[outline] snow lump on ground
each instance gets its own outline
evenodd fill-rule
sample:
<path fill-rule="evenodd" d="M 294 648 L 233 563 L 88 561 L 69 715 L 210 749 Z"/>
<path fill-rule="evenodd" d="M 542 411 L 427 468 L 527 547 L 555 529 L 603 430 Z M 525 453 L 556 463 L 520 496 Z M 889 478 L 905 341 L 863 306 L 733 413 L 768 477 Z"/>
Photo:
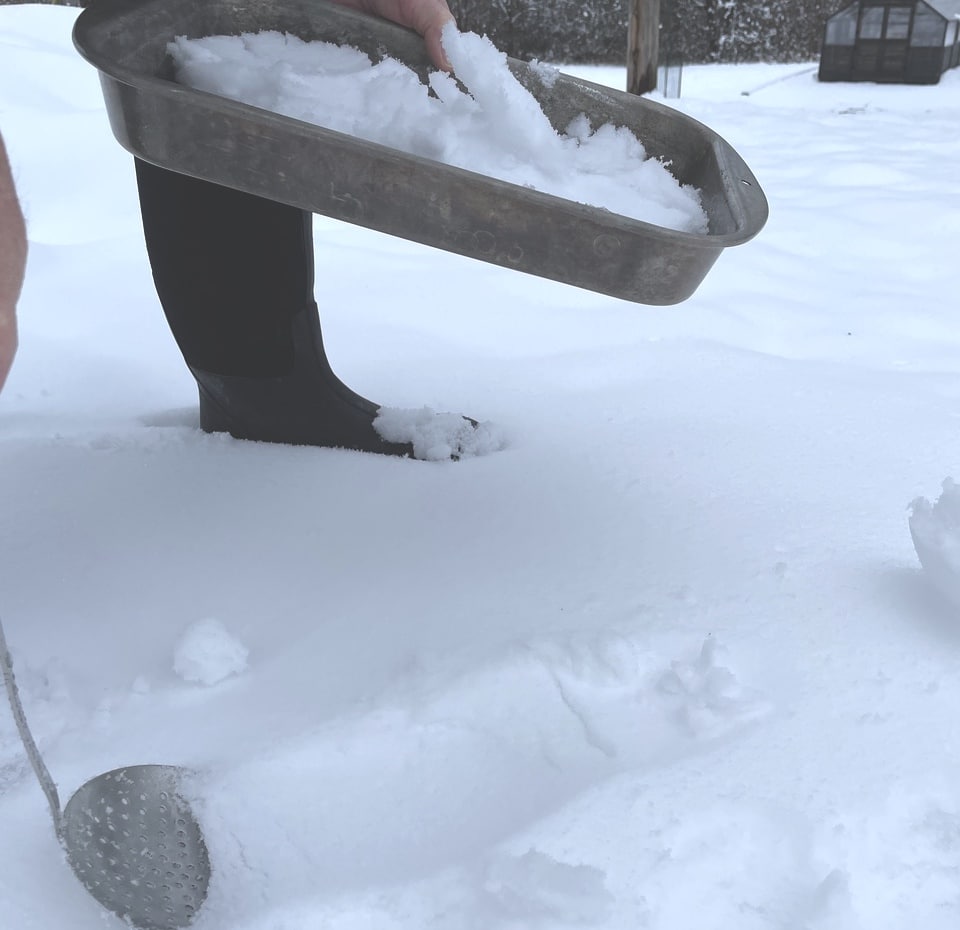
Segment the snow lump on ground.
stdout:
<path fill-rule="evenodd" d="M 501 450 L 506 444 L 505 437 L 497 426 L 488 422 L 476 423 L 458 414 L 439 413 L 428 407 L 417 409 L 381 408 L 374 422 L 374 428 L 385 441 L 393 443 L 408 443 L 413 446 L 414 458 L 427 461 L 444 461 L 485 455 Z"/>
<path fill-rule="evenodd" d="M 912 502 L 909 523 L 910 530 L 918 557 L 931 584 L 956 606 L 960 607 L 960 486 L 949 476 L 943 482 L 941 495 L 933 505 L 926 499 L 921 497 Z"/>
<path fill-rule="evenodd" d="M 248 649 L 230 633 L 222 622 L 215 618 L 207 618 L 194 623 L 186 630 L 175 649 L 173 670 L 184 681 L 210 686 L 247 670 Z"/>

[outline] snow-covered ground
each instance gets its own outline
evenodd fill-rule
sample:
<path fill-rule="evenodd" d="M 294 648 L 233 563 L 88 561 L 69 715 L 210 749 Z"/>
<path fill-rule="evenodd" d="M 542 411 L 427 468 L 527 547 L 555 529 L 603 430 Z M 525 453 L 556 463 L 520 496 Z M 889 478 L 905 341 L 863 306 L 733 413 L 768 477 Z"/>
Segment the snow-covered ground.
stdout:
<path fill-rule="evenodd" d="M 71 8 L 0 6 L 0 117 L 28 217 L 32 251 L 21 309 L 22 349 L 0 402 L 0 604 L 30 722 L 64 796 L 94 774 L 125 763 L 166 762 L 198 769 L 195 801 L 216 870 L 197 930 L 562 930 L 956 930 L 960 919 L 960 608 L 949 603 L 960 564 L 960 507 L 947 476 L 960 477 L 960 132 L 960 70 L 933 87 L 820 84 L 805 65 L 686 68 L 680 108 L 721 132 L 754 168 L 771 201 L 771 220 L 756 241 L 725 253 L 692 300 L 672 309 L 635 306 L 317 219 L 318 295 L 333 363 L 348 384 L 384 404 L 461 411 L 499 424 L 510 444 L 497 454 L 442 464 L 240 442 L 198 431 L 194 387 L 161 317 L 141 240 L 130 160 L 109 133 L 96 76 L 70 47 Z M 66 867 L 9 714 L 0 713 L 0 923 L 18 930 L 115 927 Z M 622 86 L 619 69 L 574 70 Z M 908 523 L 914 500 L 914 530 L 930 573 L 921 570 Z"/>

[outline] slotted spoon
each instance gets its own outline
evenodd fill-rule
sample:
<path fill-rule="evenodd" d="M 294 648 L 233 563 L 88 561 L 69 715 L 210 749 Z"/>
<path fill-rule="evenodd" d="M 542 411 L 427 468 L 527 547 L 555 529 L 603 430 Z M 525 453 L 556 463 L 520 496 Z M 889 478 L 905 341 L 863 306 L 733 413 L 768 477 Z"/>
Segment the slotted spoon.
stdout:
<path fill-rule="evenodd" d="M 112 770 L 88 780 L 77 790 L 61 813 L 58 791 L 30 732 L 18 691 L 3 627 L 0 621 L 0 665 L 9 702 L 22 743 L 50 807 L 55 830 L 73 871 L 91 895 L 103 906 L 140 930 L 174 930 L 185 927 L 193 920 L 206 897 L 210 875 L 209 858 L 201 830 L 180 789 L 186 770 L 170 765 L 137 765 Z"/>

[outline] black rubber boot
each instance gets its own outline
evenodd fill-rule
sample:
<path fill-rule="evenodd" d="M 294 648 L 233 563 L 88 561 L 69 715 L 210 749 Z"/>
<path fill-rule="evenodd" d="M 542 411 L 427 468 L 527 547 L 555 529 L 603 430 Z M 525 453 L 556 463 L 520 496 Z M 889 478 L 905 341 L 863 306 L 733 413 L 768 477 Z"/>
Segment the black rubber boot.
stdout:
<path fill-rule="evenodd" d="M 199 388 L 201 425 L 207 431 L 224 431 L 242 439 L 345 448 L 397 455 L 412 455 L 412 445 L 382 441 L 372 426 L 379 407 L 350 390 L 333 374 L 324 350 L 314 291 L 312 216 L 306 211 L 135 161 L 144 232 L 157 292 L 172 332 Z"/>
<path fill-rule="evenodd" d="M 373 422 L 379 410 L 378 406 L 349 389 L 333 372 L 325 354 L 316 306 L 312 305 L 292 319 L 291 332 L 294 355 L 292 370 L 286 375 L 252 377 L 214 373 L 190 366 L 199 386 L 201 428 L 208 432 L 227 432 L 236 438 L 281 443 L 341 448 L 412 457 L 412 445 L 385 442 L 374 429 Z"/>

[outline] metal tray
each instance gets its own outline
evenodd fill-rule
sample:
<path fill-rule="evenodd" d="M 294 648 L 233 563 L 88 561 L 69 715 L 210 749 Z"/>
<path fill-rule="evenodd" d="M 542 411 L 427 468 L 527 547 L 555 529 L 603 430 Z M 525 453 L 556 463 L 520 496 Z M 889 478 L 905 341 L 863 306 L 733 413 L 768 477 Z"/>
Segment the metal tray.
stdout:
<path fill-rule="evenodd" d="M 548 88 L 527 63 L 510 59 L 511 71 L 540 102 L 553 127 L 562 129 L 583 112 L 595 127 L 609 122 L 628 127 L 641 139 L 650 155 L 668 160 L 679 181 L 699 188 L 710 225 L 708 234 L 678 232 L 408 154 L 174 83 L 167 44 L 174 38 L 275 30 L 359 48 L 377 60 L 391 55 L 425 76 L 429 66 L 422 40 L 410 31 L 321 0 L 95 0 L 76 20 L 73 40 L 80 54 L 98 69 L 113 133 L 132 154 L 156 165 L 349 222 L 495 264 L 640 303 L 669 305 L 690 297 L 723 249 L 753 238 L 767 220 L 767 202 L 748 166 L 720 136 L 691 118 L 646 99 L 563 75 Z"/>

